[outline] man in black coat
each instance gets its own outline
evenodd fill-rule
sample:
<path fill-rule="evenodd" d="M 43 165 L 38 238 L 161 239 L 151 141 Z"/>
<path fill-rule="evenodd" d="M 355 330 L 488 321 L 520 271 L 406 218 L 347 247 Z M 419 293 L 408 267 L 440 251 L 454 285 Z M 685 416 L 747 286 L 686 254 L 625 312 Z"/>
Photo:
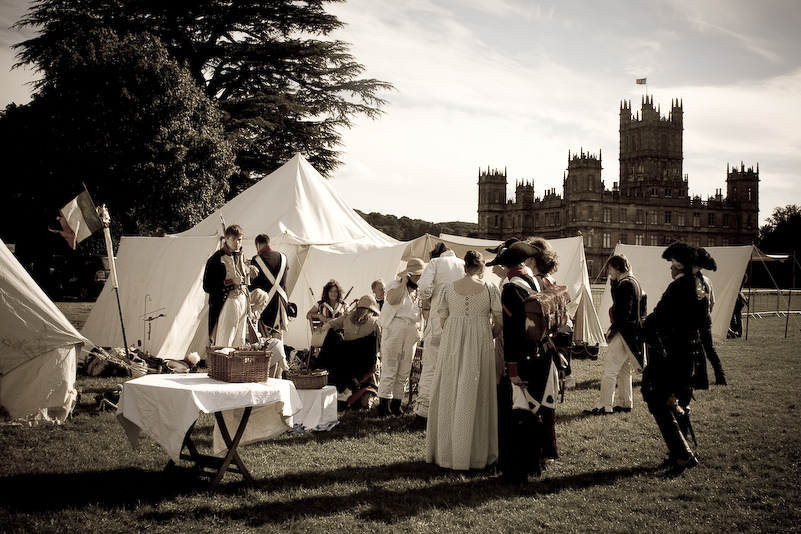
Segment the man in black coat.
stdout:
<path fill-rule="evenodd" d="M 610 279 L 613 304 L 610 310 L 611 325 L 607 334 L 608 348 L 606 352 L 601 380 L 599 404 L 593 409 L 584 412 L 594 415 L 603 415 L 615 412 L 630 412 L 633 406 L 632 368 L 642 371 L 644 364 L 642 347 L 638 340 L 644 313 L 643 292 L 637 279 L 632 275 L 630 262 L 623 254 L 612 256 L 608 262 L 608 274 Z"/>
<path fill-rule="evenodd" d="M 663 258 L 671 262 L 672 281 L 651 314 L 645 319 L 644 330 L 649 350 L 648 355 L 648 364 L 643 373 L 642 394 L 658 426 L 668 448 L 667 464 L 675 474 L 699 464 L 688 442 L 688 436 L 694 438 L 690 421 L 690 403 L 693 393 L 693 380 L 698 361 L 704 362 L 699 333 L 699 329 L 704 322 L 707 305 L 703 292 L 703 284 L 693 271 L 700 266 L 696 247 L 678 241 L 670 245 L 663 253 Z"/>
<path fill-rule="evenodd" d="M 287 307 L 288 297 L 286 291 L 286 282 L 289 270 L 287 257 L 282 253 L 272 249 L 270 245 L 270 237 L 264 234 L 260 234 L 255 238 L 255 243 L 258 254 L 252 258 L 251 265 L 258 269 L 258 274 L 253 280 L 250 287 L 251 291 L 258 289 L 263 290 L 267 295 L 266 299 L 267 303 L 265 308 L 260 317 L 259 328 L 262 334 L 266 336 L 278 332 L 284 332 L 287 328 Z"/>

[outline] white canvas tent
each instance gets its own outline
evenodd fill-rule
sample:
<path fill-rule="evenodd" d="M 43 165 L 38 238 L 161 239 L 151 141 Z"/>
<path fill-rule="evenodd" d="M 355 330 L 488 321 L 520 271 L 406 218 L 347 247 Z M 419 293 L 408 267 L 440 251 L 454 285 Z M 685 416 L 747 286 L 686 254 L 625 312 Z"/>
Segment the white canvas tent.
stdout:
<path fill-rule="evenodd" d="M 724 247 L 704 247 L 717 263 L 717 271 L 702 271 L 712 281 L 716 301 L 712 315 L 713 326 L 712 330 L 713 338 L 717 341 L 723 341 L 726 337 L 734 307 L 747 266 L 752 253 L 752 245 Z M 615 249 L 615 254 L 623 254 L 629 259 L 634 274 L 640 282 L 648 297 L 648 312 L 652 311 L 671 281 L 669 263 L 661 256 L 666 247 L 628 245 L 618 244 Z M 601 300 L 600 313 L 602 328 L 607 329 L 610 323 L 608 313 L 604 313 L 612 304 L 610 284 L 607 280 L 607 285 Z"/>
<path fill-rule="evenodd" d="M 25 419 L 32 421 L 49 420 L 64 421 L 75 405 L 77 394 L 74 386 L 76 377 L 77 357 L 84 343 L 91 344 L 70 323 L 17 260 L 4 243 L 0 242 L 0 405 L 12 420 Z"/>
<path fill-rule="evenodd" d="M 567 286 L 571 297 L 570 313 L 576 315 L 574 342 L 582 341 L 592 345 L 605 345 L 605 337 L 592 300 L 591 288 L 588 276 L 582 237 L 548 239 L 548 241 L 558 255 L 559 267 L 554 277 L 558 284 Z M 501 242 L 442 234 L 438 237 L 426 235 L 411 242 L 406 254 L 428 260 L 430 252 L 440 241 L 453 250 L 459 257 L 463 257 L 466 252 L 471 249 L 480 251 L 488 262 L 496 256 L 485 249 L 496 248 Z M 488 268 L 484 279 L 497 284 L 501 281 Z"/>
<path fill-rule="evenodd" d="M 185 233 L 162 237 L 123 237 L 117 257 L 120 301 L 128 342 L 161 358 L 182 359 L 189 352 L 196 351 L 203 355 L 207 337 L 208 298 L 202 289 L 202 277 L 206 260 L 218 248 L 222 231 L 221 214 L 227 225 L 235 223 L 245 228 L 245 257 L 255 256 L 254 238 L 261 233 L 270 235 L 272 247 L 285 253 L 289 260 L 288 292 L 290 301 L 298 306 L 298 318 L 291 321 L 284 343 L 299 349 L 309 347 L 310 331 L 305 315 L 321 296 L 323 286 L 332 278 L 336 279 L 352 301 L 371 293 L 370 284 L 379 277 L 389 282 L 412 256 L 423 257 L 431 248 L 424 237 L 408 243 L 395 240 L 372 227 L 349 206 L 336 191 L 302 156 L 297 155 L 283 166 L 227 203 L 219 210 Z M 122 335 L 117 302 L 112 288 L 106 287 L 96 302 L 82 332 L 100 346 L 122 346 Z M 556 248 L 563 260 L 556 279 L 569 282 L 574 303 L 586 292 L 583 303 L 591 303 L 582 246 L 579 240 L 565 240 L 565 251 Z M 594 318 L 588 321 L 584 340 L 598 340 L 597 316 L 592 308 Z M 498 243 L 476 240 L 476 246 L 487 248 Z M 461 250 L 458 238 L 450 237 L 454 249 Z"/>
<path fill-rule="evenodd" d="M 227 203 L 222 208 L 188 231 L 165 237 L 123 237 L 117 257 L 120 301 L 128 341 L 159 357 L 180 359 L 193 350 L 202 354 L 206 346 L 208 299 L 202 288 L 202 277 L 206 260 L 218 248 L 222 231 L 221 214 L 227 225 L 237 223 L 245 229 L 245 257 L 255 256 L 255 236 L 262 233 L 270 235 L 272 247 L 288 255 L 290 274 L 288 285 L 289 301 L 298 305 L 298 318 L 291 322 L 284 343 L 297 348 L 308 348 L 310 334 L 305 315 L 318 299 L 325 283 L 332 278 L 336 279 L 347 293 L 350 289 L 349 301 L 369 293 L 371 282 L 378 278 L 391 279 L 398 271 L 406 245 L 376 230 L 351 209 L 331 185 L 299 154 L 287 163 Z M 122 346 L 122 336 L 116 297 L 108 286 L 100 295 L 83 329 L 83 334 L 102 346 Z"/>

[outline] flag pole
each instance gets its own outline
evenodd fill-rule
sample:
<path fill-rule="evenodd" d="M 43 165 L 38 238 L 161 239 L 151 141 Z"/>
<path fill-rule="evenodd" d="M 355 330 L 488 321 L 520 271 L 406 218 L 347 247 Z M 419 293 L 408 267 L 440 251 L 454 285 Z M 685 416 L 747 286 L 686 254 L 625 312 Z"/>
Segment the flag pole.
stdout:
<path fill-rule="evenodd" d="M 115 293 L 118 306 L 118 311 L 120 320 L 125 353 L 127 355 L 129 350 L 125 331 L 118 286 L 118 280 L 117 276 L 113 246 L 110 233 L 110 216 L 105 204 L 96 209 L 103 225 L 104 236 L 109 264 L 111 281 Z"/>

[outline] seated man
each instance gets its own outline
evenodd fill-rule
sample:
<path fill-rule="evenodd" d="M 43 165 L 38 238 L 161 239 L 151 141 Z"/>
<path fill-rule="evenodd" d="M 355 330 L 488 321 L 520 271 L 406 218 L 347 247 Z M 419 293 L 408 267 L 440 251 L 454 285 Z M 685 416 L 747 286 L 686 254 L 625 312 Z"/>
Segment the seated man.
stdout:
<path fill-rule="evenodd" d="M 379 329 L 377 320 L 378 306 L 375 298 L 370 295 L 365 295 L 359 299 L 356 309 L 341 317 L 328 322 L 324 327 L 329 333 L 323 346 L 316 367 L 329 370 L 329 383 L 335 385 L 342 398 L 347 400 L 352 405 L 358 401 L 366 407 L 365 403 L 377 393 L 375 375 L 377 360 Z M 344 331 L 342 337 L 330 334 L 338 330 Z"/>

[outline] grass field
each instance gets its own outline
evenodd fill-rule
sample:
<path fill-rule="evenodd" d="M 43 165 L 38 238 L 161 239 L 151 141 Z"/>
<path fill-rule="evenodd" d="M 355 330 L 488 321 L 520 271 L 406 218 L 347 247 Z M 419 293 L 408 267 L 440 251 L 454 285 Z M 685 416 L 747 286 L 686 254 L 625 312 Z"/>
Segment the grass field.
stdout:
<path fill-rule="evenodd" d="M 582 414 L 597 401 L 601 361 L 578 360 L 573 363 L 578 383 L 557 409 L 557 429 L 561 458 L 547 466 L 543 476 L 523 486 L 507 485 L 490 471 L 455 473 L 424 463 L 424 433 L 408 431 L 404 425 L 412 416 L 382 420 L 366 413 L 341 413 L 341 423 L 328 432 L 301 435 L 288 433 L 271 441 L 241 447 L 240 454 L 257 482 L 244 485 L 238 475 L 227 474 L 216 493 L 204 491 L 209 481 L 186 468 L 165 472 L 167 454 L 146 435 L 134 451 L 112 413 L 94 411 L 94 394 L 114 386 L 118 380 L 78 377 L 84 400 L 73 418 L 60 427 L 0 427 L 0 532 L 215 532 L 493 532 L 632 532 L 643 533 L 798 532 L 801 527 L 800 435 L 799 328 L 791 325 L 790 338 L 784 339 L 784 318 L 752 319 L 749 340 L 730 340 L 718 346 L 731 385 L 697 392 L 693 415 L 701 466 L 671 478 L 659 466 L 666 450 L 653 421 L 637 394 L 632 413 L 601 417 Z M 203 414 L 198 424 L 200 446 L 210 447 L 212 418 Z"/>

